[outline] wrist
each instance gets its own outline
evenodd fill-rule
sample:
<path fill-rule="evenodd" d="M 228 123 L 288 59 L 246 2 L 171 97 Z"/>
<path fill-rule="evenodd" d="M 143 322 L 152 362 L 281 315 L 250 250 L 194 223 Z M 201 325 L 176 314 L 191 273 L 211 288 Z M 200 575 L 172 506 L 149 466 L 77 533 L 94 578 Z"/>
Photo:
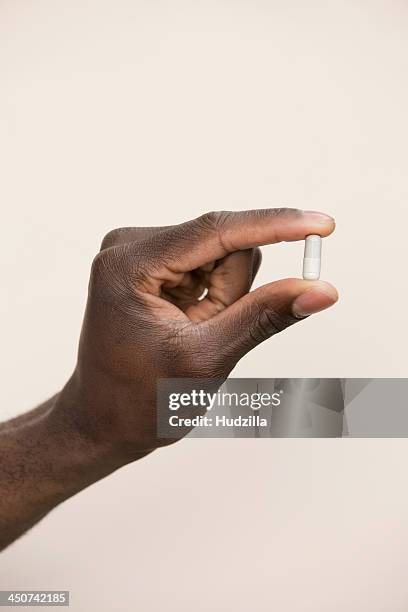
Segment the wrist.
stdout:
<path fill-rule="evenodd" d="M 119 434 L 111 411 L 99 396 L 100 389 L 96 397 L 91 397 L 83 390 L 77 370 L 74 373 L 57 397 L 52 411 L 49 416 L 51 425 L 54 430 L 62 432 L 66 440 L 71 440 L 72 445 L 83 458 L 90 468 L 105 475 L 126 464 L 141 458 L 148 454 L 155 449 L 143 450 L 135 449 L 134 445 Z"/>

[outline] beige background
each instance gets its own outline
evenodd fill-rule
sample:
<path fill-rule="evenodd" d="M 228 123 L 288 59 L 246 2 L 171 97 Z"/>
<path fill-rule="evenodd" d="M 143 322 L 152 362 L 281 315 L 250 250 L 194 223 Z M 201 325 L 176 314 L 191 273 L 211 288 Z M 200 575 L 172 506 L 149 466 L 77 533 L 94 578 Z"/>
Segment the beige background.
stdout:
<path fill-rule="evenodd" d="M 337 218 L 338 232 L 324 243 L 324 277 L 338 286 L 342 299 L 335 308 L 290 329 L 244 358 L 235 371 L 235 376 L 310 376 L 407 377 L 407 208 L 408 6 L 404 0 L 315 0 L 167 1 L 97 0 L 2 0 L 0 7 L 0 181 L 2 260 L 2 420 L 24 411 L 61 388 L 73 368 L 90 264 L 104 233 L 115 226 L 175 223 L 213 209 L 233 209 L 286 205 L 329 211 Z M 71 589 L 74 611 L 235 610 L 402 612 L 408 605 L 406 441 L 188 440 L 121 471 L 66 503 L 0 557 L 0 588 Z M 303 247 L 300 243 L 266 248 L 260 282 L 299 274 Z"/>

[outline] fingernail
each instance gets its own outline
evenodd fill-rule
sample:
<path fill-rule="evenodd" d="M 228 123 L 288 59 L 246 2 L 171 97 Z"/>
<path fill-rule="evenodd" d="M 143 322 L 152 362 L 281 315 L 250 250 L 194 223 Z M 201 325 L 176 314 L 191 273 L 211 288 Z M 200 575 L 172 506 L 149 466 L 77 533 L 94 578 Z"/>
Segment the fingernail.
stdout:
<path fill-rule="evenodd" d="M 311 315 L 331 307 L 338 299 L 337 293 L 333 292 L 333 293 L 326 292 L 316 289 L 310 289 L 301 294 L 292 304 L 292 313 L 297 318 L 304 318 Z"/>
<path fill-rule="evenodd" d="M 326 224 L 328 221 L 333 222 L 334 222 L 334 218 L 331 216 L 324 213 L 317 211 L 307 210 L 303 211 L 303 212 L 309 216 L 313 216 L 316 221 L 322 223 Z"/>

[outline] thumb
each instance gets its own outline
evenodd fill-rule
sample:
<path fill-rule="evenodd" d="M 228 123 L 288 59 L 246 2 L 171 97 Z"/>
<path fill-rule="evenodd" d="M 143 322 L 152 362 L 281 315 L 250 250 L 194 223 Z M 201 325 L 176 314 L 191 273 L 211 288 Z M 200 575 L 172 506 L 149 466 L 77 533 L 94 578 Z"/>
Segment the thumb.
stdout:
<path fill-rule="evenodd" d="M 212 346 L 216 347 L 223 359 L 231 360 L 232 368 L 241 357 L 254 347 L 293 324 L 313 314 L 332 306 L 339 299 L 336 289 L 328 283 L 320 281 L 312 282 L 299 279 L 285 279 L 265 285 L 246 295 L 207 322 L 208 330 Z"/>

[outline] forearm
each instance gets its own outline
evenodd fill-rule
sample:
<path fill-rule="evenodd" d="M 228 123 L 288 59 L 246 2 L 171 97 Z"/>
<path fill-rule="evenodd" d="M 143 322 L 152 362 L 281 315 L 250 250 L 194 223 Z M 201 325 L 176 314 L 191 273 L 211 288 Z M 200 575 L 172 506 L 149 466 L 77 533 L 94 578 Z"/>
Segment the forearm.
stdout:
<path fill-rule="evenodd" d="M 57 505 L 74 494 L 117 469 L 127 461 L 118 451 L 99 442 L 81 430 L 71 417 L 78 410 L 78 406 L 71 405 L 75 400 L 64 390 L 31 412 L 0 425 L 0 551 L 25 532 Z"/>

